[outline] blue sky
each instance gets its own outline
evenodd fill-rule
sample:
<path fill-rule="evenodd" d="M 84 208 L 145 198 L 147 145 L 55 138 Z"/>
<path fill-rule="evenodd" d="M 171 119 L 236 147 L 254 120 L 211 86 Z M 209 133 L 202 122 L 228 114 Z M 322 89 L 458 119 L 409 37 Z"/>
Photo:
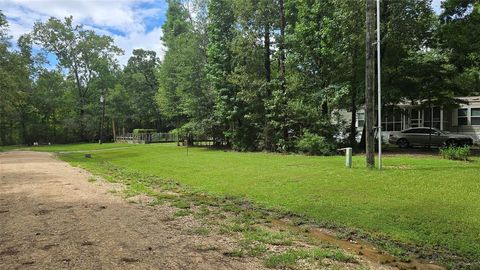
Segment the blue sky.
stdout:
<path fill-rule="evenodd" d="M 161 26 L 164 22 L 167 8 L 166 0 L 0 0 L 0 7 L 9 20 L 10 28 L 10 33 L 16 40 L 20 35 L 30 32 L 35 21 L 43 21 L 52 16 L 59 18 L 72 15 L 76 24 L 83 24 L 87 27 L 94 30 L 101 34 L 110 35 L 115 39 L 116 44 L 124 50 L 125 54 L 118 59 L 121 64 L 125 64 L 130 56 L 133 49 L 140 48 L 156 51 L 161 58 L 165 52 L 160 39 L 162 33 Z M 432 6 L 436 12 L 440 12 L 441 0 L 432 0 Z"/>
<path fill-rule="evenodd" d="M 109 35 L 113 37 L 117 46 L 121 47 L 126 53 L 118 59 L 121 64 L 125 64 L 130 56 L 133 49 L 138 48 L 142 48 L 155 51 L 162 57 L 164 53 L 164 49 L 160 40 L 162 33 L 161 26 L 164 22 L 167 8 L 167 3 L 163 0 L 41 0 L 0 0 L 0 7 L 9 21 L 10 29 L 10 33 L 15 40 L 22 34 L 30 32 L 35 21 L 43 21 L 52 16 L 61 18 L 72 15 L 76 24 L 84 24 L 86 28 L 90 28 L 101 34 Z"/>

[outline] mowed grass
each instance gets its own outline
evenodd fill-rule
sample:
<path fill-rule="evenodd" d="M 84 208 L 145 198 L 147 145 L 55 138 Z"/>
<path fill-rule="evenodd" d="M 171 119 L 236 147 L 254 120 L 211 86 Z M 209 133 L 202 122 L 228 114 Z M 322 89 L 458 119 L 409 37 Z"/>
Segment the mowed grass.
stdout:
<path fill-rule="evenodd" d="M 4 146 L 8 148 L 5 150 L 17 149 L 26 150 L 30 150 L 46 152 L 78 152 L 93 151 L 102 150 L 119 149 L 123 149 L 133 147 L 137 147 L 141 145 L 133 144 L 127 144 L 105 143 L 101 144 L 95 143 L 79 143 L 77 144 L 58 144 L 47 146 L 49 145 L 31 146 L 28 147 L 24 146 Z"/>
<path fill-rule="evenodd" d="M 15 145 L 9 145 L 5 146 L 0 146 L 0 152 L 2 152 L 16 149 L 21 148 L 21 146 Z"/>
<path fill-rule="evenodd" d="M 303 216 L 324 225 L 345 227 L 360 230 L 378 239 L 387 239 L 414 246 L 418 245 L 428 249 L 443 249 L 462 256 L 470 261 L 478 261 L 480 257 L 480 159 L 474 158 L 472 162 L 451 161 L 433 157 L 389 156 L 384 159 L 385 170 L 381 171 L 364 169 L 364 157 L 354 157 L 354 169 L 344 169 L 344 157 L 318 157 L 261 153 L 243 153 L 197 148 L 189 148 L 187 157 L 186 148 L 170 144 L 154 144 L 124 148 L 112 149 L 94 152 L 91 159 L 84 158 L 82 153 L 65 154 L 64 159 L 84 167 L 93 169 L 106 162 L 132 172 L 158 176 L 164 179 L 173 179 L 194 189 L 217 195 L 241 196 L 268 207 L 281 208 Z M 67 149 L 71 151 L 96 148 L 89 145 L 77 145 Z M 67 147 L 42 147 L 46 151 L 58 151 Z"/>

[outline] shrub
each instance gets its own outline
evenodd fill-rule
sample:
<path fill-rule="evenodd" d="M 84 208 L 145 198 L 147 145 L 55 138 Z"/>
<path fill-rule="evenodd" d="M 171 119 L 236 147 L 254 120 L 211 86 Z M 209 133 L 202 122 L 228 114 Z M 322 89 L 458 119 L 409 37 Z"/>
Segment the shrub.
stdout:
<path fill-rule="evenodd" d="M 456 147 L 450 146 L 452 147 L 448 147 L 442 148 L 440 150 L 440 154 L 443 158 L 447 159 L 456 160 L 461 160 L 466 161 L 469 159 L 470 153 L 470 147 L 468 146 Z"/>
<path fill-rule="evenodd" d="M 134 129 L 133 132 L 135 134 L 140 134 L 151 133 L 155 133 L 158 131 L 155 129 Z"/>
<path fill-rule="evenodd" d="M 206 132 L 204 127 L 201 123 L 193 121 L 185 123 L 183 126 L 171 131 L 170 133 L 175 133 L 182 137 L 193 137 L 197 138 L 206 136 Z"/>
<path fill-rule="evenodd" d="M 309 132 L 305 132 L 301 139 L 297 143 L 297 149 L 302 152 L 314 155 L 332 155 L 335 150 L 335 145 L 329 142 L 323 137 Z"/>

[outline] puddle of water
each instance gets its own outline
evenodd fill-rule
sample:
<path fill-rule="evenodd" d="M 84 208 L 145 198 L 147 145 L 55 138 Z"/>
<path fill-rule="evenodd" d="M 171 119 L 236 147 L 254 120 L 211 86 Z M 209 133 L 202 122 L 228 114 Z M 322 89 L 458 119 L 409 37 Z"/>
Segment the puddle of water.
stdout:
<path fill-rule="evenodd" d="M 366 259 L 370 261 L 384 265 L 386 265 L 400 269 L 433 270 L 445 270 L 445 268 L 417 258 L 412 258 L 410 262 L 401 262 L 395 257 L 379 250 L 370 243 L 363 240 L 349 241 L 340 239 L 333 235 L 317 228 L 309 228 L 308 233 L 310 236 L 321 241 L 321 242 L 337 246 L 343 249 Z M 300 228 L 281 220 L 275 220 L 271 222 L 274 229 L 287 229 L 301 232 L 304 231 Z"/>

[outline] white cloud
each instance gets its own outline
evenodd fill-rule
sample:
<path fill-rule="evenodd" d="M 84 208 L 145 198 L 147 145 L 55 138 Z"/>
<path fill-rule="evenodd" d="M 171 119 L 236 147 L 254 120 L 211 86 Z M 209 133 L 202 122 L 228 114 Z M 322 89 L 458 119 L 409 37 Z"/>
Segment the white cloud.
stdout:
<path fill-rule="evenodd" d="M 436 14 L 440 14 L 442 10 L 441 5 L 444 0 L 432 0 L 432 7 Z"/>
<path fill-rule="evenodd" d="M 139 33 L 133 33 L 127 36 L 120 36 L 118 35 L 114 36 L 115 42 L 118 46 L 125 50 L 126 54 L 120 57 L 119 62 L 123 64 L 126 64 L 130 55 L 129 54 L 135 49 L 141 49 L 151 50 L 155 51 L 162 60 L 165 50 L 160 38 L 163 34 L 161 27 L 156 27 L 151 31 L 145 34 Z"/>
<path fill-rule="evenodd" d="M 43 21 L 52 16 L 54 17 L 61 18 L 72 15 L 74 19 L 74 23 L 80 24 L 84 24 L 86 28 L 92 29 L 101 34 L 111 35 L 115 40 L 118 46 L 125 50 L 125 55 L 119 58 L 121 65 L 126 63 L 133 49 L 140 48 L 154 50 L 158 53 L 160 57 L 163 56 L 163 49 L 160 39 L 162 35 L 160 24 L 165 14 L 166 4 L 164 1 L 146 0 L 0 0 L 0 6 L 3 13 L 7 16 L 10 26 L 10 34 L 16 39 L 21 35 L 30 32 L 35 21 Z"/>

